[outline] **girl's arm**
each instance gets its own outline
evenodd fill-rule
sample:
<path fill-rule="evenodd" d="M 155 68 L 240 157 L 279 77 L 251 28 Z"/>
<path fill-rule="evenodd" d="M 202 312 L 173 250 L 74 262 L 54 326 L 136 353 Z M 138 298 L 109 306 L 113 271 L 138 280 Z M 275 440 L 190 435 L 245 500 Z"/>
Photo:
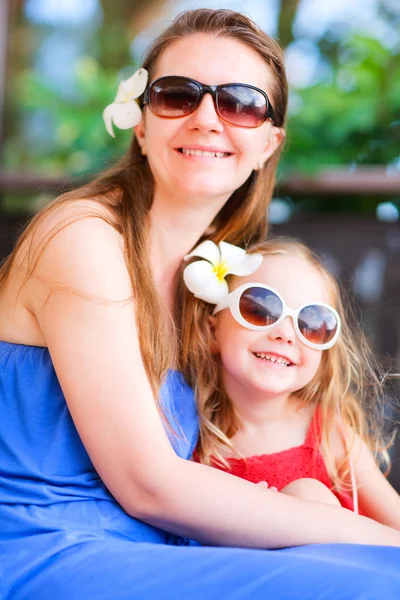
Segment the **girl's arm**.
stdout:
<path fill-rule="evenodd" d="M 380 470 L 371 452 L 363 441 L 357 439 L 352 450 L 352 460 L 354 467 L 355 477 L 358 488 L 359 505 L 362 512 L 370 518 L 400 531 L 400 496 L 395 490 Z"/>
<path fill-rule="evenodd" d="M 112 494 L 129 514 L 168 531 L 209 544 L 265 548 L 276 548 L 314 543 L 333 542 L 400 545 L 400 534 L 369 519 L 357 516 L 343 509 L 298 499 L 267 490 L 210 467 L 181 459 L 173 451 L 161 422 L 146 375 L 139 346 L 136 319 L 144 319 L 147 315 L 135 315 L 130 282 L 125 264 L 120 236 L 110 225 L 96 218 L 86 218 L 68 226 L 54 236 L 43 252 L 33 274 L 23 289 L 24 303 L 36 319 L 45 343 L 48 347 L 74 423 L 97 471 Z M 48 223 L 35 237 L 39 245 L 54 223 Z"/>

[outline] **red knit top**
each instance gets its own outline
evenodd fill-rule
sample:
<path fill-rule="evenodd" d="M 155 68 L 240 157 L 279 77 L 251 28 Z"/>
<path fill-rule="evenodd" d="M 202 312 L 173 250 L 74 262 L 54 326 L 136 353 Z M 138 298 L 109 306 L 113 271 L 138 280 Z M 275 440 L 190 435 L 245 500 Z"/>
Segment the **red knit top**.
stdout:
<path fill-rule="evenodd" d="M 244 458 L 226 458 L 231 468 L 229 469 L 215 461 L 211 462 L 214 467 L 255 483 L 266 481 L 269 487 L 276 487 L 279 491 L 284 487 L 295 480 L 303 478 L 311 478 L 316 479 L 327 486 L 339 500 L 343 507 L 353 510 L 353 499 L 349 492 L 338 492 L 332 489 L 332 484 L 320 450 L 321 440 L 321 434 L 320 421 L 316 410 L 312 419 L 303 445 L 287 449 L 277 453 L 257 455 Z"/>

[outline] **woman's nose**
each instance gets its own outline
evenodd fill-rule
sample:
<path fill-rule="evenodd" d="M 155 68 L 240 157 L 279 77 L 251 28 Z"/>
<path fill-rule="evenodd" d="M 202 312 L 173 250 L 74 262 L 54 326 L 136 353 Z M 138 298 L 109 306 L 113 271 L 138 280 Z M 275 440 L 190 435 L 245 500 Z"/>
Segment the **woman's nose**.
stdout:
<path fill-rule="evenodd" d="M 296 334 L 293 323 L 292 319 L 289 315 L 278 324 L 268 332 L 268 337 L 272 340 L 278 342 L 292 344 L 296 341 Z"/>
<path fill-rule="evenodd" d="M 223 132 L 224 127 L 223 123 L 218 115 L 215 108 L 214 101 L 211 94 L 207 92 L 202 99 L 197 109 L 190 115 L 189 126 L 190 129 L 196 129 L 204 133 L 211 131 Z"/>

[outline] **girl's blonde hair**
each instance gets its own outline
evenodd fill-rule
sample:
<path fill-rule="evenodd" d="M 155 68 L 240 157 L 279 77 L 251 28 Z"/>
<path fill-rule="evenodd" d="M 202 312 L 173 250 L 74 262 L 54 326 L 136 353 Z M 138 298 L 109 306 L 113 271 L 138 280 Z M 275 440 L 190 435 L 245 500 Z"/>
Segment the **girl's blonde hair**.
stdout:
<path fill-rule="evenodd" d="M 95 215 L 109 222 L 123 237 L 125 260 L 129 272 L 137 313 L 142 316 L 138 321 L 139 339 L 144 364 L 157 402 L 159 387 L 175 353 L 175 335 L 171 335 L 172 324 L 166 322 L 162 305 L 155 287 L 149 262 L 147 216 L 153 200 L 154 180 L 146 158 L 141 153 L 137 140 L 133 137 L 129 150 L 116 166 L 89 184 L 63 195 L 43 210 L 34 218 L 21 236 L 14 251 L 5 262 L 0 271 L 0 291 L 8 278 L 17 256 L 27 248 L 29 253 L 32 238 L 49 216 L 62 205 L 83 199 L 94 200 L 93 209 L 85 211 L 78 217 L 74 215 L 54 228 L 41 245 L 39 250 L 33 252 L 29 259 L 28 277 L 33 271 L 46 245 L 56 233 L 78 219 Z M 284 128 L 287 103 L 287 85 L 281 47 L 251 20 L 242 14 L 228 10 L 199 9 L 181 13 L 153 43 L 146 54 L 142 65 L 148 72 L 151 81 L 159 58 L 165 49 L 176 40 L 199 32 L 236 39 L 250 47 L 262 57 L 272 76 L 272 93 L 277 127 Z M 279 148 L 270 158 L 261 171 L 252 173 L 246 182 L 234 192 L 216 217 L 210 230 L 215 241 L 225 239 L 235 243 L 252 242 L 264 238 L 267 228 L 266 213 L 275 183 L 275 174 L 280 152 Z M 112 216 L 108 220 L 104 215 L 104 210 L 95 210 L 101 204 Z"/>
<path fill-rule="evenodd" d="M 350 324 L 349 311 L 344 308 L 338 283 L 332 275 L 323 265 L 315 253 L 298 241 L 288 238 L 275 238 L 254 245 L 246 250 L 250 253 L 260 253 L 265 256 L 285 255 L 302 257 L 317 269 L 326 282 L 331 304 L 336 308 L 342 320 L 342 329 L 338 341 L 331 349 L 323 351 L 320 367 L 312 380 L 303 388 L 293 394 L 300 406 L 310 405 L 319 407 L 321 422 L 321 447 L 327 468 L 333 483 L 337 489 L 350 489 L 349 478 L 351 461 L 350 452 L 357 435 L 366 443 L 380 463 L 391 466 L 387 450 L 388 445 L 383 442 L 383 417 L 382 374 L 364 335 L 353 317 Z M 219 356 L 211 352 L 211 330 L 207 319 L 215 307 L 188 294 L 182 322 L 183 342 L 181 350 L 181 367 L 189 383 L 195 389 L 200 419 L 200 437 L 197 451 L 200 462 L 211 464 L 217 462 L 230 467 L 223 455 L 224 450 L 234 451 L 231 439 L 240 427 L 240 420 L 229 398 L 225 392 L 222 379 L 222 364 Z M 344 438 L 346 453 L 342 465 L 336 465 L 330 440 L 334 426 L 339 424 Z M 191 316 L 191 329 L 185 325 L 185 312 Z"/>

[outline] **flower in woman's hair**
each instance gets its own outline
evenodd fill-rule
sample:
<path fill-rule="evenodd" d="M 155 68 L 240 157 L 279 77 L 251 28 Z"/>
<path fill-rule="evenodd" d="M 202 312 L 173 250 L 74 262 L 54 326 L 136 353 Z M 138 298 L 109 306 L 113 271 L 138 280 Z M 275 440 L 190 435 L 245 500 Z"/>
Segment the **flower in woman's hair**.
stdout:
<path fill-rule="evenodd" d="M 218 246 L 213 242 L 209 240 L 203 242 L 189 254 L 185 256 L 183 260 L 188 260 L 195 256 L 205 259 L 191 263 L 184 269 L 183 276 L 187 288 L 198 298 L 213 304 L 216 304 L 230 292 L 225 277 L 229 274 L 240 276 L 248 275 L 257 270 L 263 260 L 263 256 L 259 254 L 247 254 L 243 249 L 225 242 L 220 242 Z"/>
<path fill-rule="evenodd" d="M 145 69 L 140 68 L 129 78 L 120 83 L 118 89 L 114 102 L 107 106 L 103 112 L 103 119 L 108 133 L 114 138 L 113 124 L 120 129 L 129 129 L 135 126 L 141 121 L 142 113 L 137 100 L 144 92 L 146 88 L 148 77 L 148 73 Z"/>

